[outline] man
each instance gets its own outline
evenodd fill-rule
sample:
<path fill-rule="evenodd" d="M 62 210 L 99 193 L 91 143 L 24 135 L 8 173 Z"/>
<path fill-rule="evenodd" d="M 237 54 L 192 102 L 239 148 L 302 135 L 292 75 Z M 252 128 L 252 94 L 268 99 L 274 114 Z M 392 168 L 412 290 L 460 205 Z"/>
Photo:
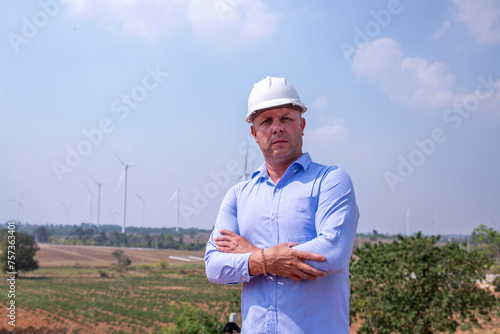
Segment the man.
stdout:
<path fill-rule="evenodd" d="M 302 139 L 305 122 L 301 115 L 307 110 L 293 86 L 283 78 L 268 77 L 255 84 L 249 98 L 247 120 L 251 124 L 251 132 L 262 152 L 265 162 L 252 176 L 251 180 L 239 183 L 230 189 L 222 202 L 215 226 L 207 246 L 205 258 L 207 277 L 211 282 L 225 284 L 243 283 L 242 298 L 242 333 L 349 333 L 349 288 L 348 267 L 359 216 L 351 181 L 347 173 L 337 167 L 329 167 L 312 162 L 309 153 L 302 153 Z"/>

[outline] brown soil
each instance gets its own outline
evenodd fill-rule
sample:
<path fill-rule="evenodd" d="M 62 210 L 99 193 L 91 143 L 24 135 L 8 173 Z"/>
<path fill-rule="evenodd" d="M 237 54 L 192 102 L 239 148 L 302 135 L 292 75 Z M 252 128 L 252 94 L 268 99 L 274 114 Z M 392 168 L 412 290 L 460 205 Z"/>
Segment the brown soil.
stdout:
<path fill-rule="evenodd" d="M 122 249 L 125 256 L 131 260 L 133 265 L 142 264 L 155 264 L 162 260 L 165 260 L 172 263 L 189 263 L 179 260 L 170 259 L 169 257 L 172 256 L 187 258 L 191 256 L 203 259 L 204 251 L 187 251 L 177 250 L 143 249 L 104 247 L 78 246 L 54 245 L 39 244 L 40 250 L 36 253 L 40 268 L 47 267 L 76 267 L 74 266 L 94 268 L 107 267 L 116 264 L 116 259 L 111 253 L 117 249 Z M 194 259 L 193 262 L 201 262 Z"/>
<path fill-rule="evenodd" d="M 84 325 L 68 319 L 53 316 L 48 312 L 41 310 L 27 310 L 16 306 L 16 328 L 8 325 L 5 312 L 7 307 L 0 304 L 0 315 L 2 319 L 0 323 L 0 334 L 85 334 L 89 333 L 106 334 L 113 330 L 128 330 L 124 328 L 113 328 L 103 325 L 96 326 L 91 324 Z M 41 268 L 46 267 L 72 267 L 76 266 L 93 268 L 100 267 L 107 267 L 115 264 L 116 260 L 110 253 L 117 248 L 107 247 L 69 246 L 45 245 L 41 244 L 37 256 Z M 186 257 L 192 256 L 200 258 L 204 255 L 203 251 L 154 250 L 148 249 L 123 249 L 126 256 L 130 258 L 133 264 L 154 264 L 162 260 L 166 260 L 170 263 L 189 263 L 183 261 L 170 259 L 169 256 Z M 500 317 L 494 315 L 492 323 L 483 324 L 481 329 L 475 329 L 471 331 L 456 331 L 460 334 L 473 333 L 495 334 L 500 332 Z M 359 320 L 351 326 L 350 333 L 355 334 L 360 326 Z M 495 294 L 500 297 L 499 293 Z"/>
<path fill-rule="evenodd" d="M 58 318 L 57 320 L 51 315 L 43 310 L 29 311 L 16 307 L 16 314 L 15 327 L 10 326 L 3 318 L 0 327 L 0 334 L 6 334 L 10 333 L 21 334 L 64 334 L 103 333 L 107 333 L 104 331 L 100 331 L 96 328 L 85 327 L 79 324 L 67 319 Z M 2 305 L 2 310 L 5 310 L 5 306 Z"/>

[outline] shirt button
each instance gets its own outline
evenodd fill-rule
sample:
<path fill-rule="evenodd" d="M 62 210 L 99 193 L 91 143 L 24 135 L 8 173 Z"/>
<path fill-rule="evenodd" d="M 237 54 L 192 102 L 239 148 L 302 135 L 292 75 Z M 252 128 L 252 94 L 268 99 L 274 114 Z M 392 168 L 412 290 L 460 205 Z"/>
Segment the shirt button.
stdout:
<path fill-rule="evenodd" d="M 272 304 L 271 306 L 270 304 L 269 309 L 272 310 L 273 308 Z"/>

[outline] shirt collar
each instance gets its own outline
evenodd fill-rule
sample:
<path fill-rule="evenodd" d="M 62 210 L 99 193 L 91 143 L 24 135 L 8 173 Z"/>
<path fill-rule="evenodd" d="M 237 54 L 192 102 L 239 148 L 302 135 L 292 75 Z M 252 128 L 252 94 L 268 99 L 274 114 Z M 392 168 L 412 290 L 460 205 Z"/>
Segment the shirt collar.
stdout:
<path fill-rule="evenodd" d="M 303 154 L 295 161 L 288 167 L 287 172 L 291 168 L 298 165 L 301 166 L 306 172 L 312 161 L 312 160 L 308 152 L 307 152 Z M 266 178 L 270 177 L 269 176 L 265 162 L 252 174 L 252 179 L 256 176 L 260 174 L 260 177 Z M 296 169 L 299 170 L 300 168 Z"/>

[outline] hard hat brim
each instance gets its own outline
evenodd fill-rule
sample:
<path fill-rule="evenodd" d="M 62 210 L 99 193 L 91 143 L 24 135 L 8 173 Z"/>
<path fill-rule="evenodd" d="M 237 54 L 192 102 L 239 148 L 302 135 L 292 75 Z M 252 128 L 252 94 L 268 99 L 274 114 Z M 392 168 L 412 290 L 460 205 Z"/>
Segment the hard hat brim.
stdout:
<path fill-rule="evenodd" d="M 259 114 L 265 111 L 278 108 L 287 106 L 291 106 L 298 107 L 303 115 L 307 111 L 307 107 L 298 101 L 292 101 L 289 99 L 283 98 L 285 99 L 277 99 L 269 101 L 266 101 L 255 106 L 253 110 L 249 112 L 246 117 L 246 123 L 252 123 L 254 118 Z"/>

